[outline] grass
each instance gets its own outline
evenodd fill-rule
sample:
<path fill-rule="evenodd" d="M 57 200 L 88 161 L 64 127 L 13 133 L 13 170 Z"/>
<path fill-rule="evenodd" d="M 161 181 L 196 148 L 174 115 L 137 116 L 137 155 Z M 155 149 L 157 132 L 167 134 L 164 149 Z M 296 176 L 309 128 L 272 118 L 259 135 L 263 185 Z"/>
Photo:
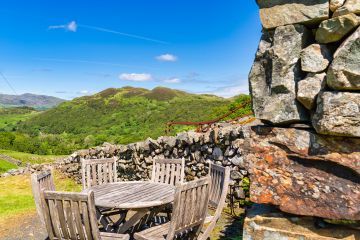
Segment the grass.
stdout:
<path fill-rule="evenodd" d="M 35 206 L 31 188 L 30 179 L 30 175 L 20 175 L 18 176 L 13 176 L 4 178 L 0 178 L 0 225 L 6 222 L 6 219 L 15 215 L 20 214 L 31 211 L 35 211 Z M 73 191 L 77 192 L 81 190 L 81 186 L 77 184 L 71 179 L 65 177 L 56 172 L 55 173 L 55 181 L 56 189 L 60 191 Z"/>
<path fill-rule="evenodd" d="M 7 172 L 9 170 L 18 168 L 17 165 L 10 163 L 8 161 L 1 159 L 0 160 L 0 174 Z"/>
<path fill-rule="evenodd" d="M 0 155 L 6 155 L 19 160 L 25 165 L 27 163 L 34 164 L 51 163 L 60 158 L 64 157 L 66 156 L 50 155 L 39 155 L 26 153 L 8 150 L 0 150 Z"/>
<path fill-rule="evenodd" d="M 0 117 L 1 115 L 0 122 L 0 129 L 4 129 L 8 131 L 15 127 L 17 123 L 22 122 L 20 121 L 25 121 L 30 118 L 38 114 L 40 112 L 35 111 L 34 109 L 22 108 L 9 108 L 7 109 L 0 109 Z"/>

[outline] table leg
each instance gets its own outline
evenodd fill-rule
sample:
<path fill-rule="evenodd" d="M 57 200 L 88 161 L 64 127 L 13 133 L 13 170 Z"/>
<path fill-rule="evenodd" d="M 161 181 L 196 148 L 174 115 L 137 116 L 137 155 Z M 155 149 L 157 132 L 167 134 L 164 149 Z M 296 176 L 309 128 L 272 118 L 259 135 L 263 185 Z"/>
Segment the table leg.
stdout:
<path fill-rule="evenodd" d="M 149 209 L 139 209 L 141 210 L 137 210 L 137 212 L 127 221 L 122 225 L 119 228 L 117 232 L 120 234 L 124 234 L 127 230 L 133 226 L 145 216 L 149 211 Z"/>
<path fill-rule="evenodd" d="M 105 231 L 108 232 L 113 232 L 113 228 L 110 223 L 106 218 L 106 217 L 101 214 L 100 210 L 96 207 L 96 212 L 97 218 L 102 226 L 103 226 Z"/>

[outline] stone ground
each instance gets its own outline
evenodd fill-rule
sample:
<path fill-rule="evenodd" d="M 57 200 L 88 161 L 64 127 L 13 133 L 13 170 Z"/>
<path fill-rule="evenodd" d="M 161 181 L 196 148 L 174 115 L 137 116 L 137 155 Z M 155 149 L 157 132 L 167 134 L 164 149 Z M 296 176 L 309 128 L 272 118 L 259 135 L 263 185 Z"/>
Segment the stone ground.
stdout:
<path fill-rule="evenodd" d="M 3 221 L 0 221 L 0 240 L 40 240 L 45 239 L 47 235 L 45 230 L 42 226 L 35 212 L 30 212 L 28 213 L 20 214 L 15 217 L 8 218 L 4 224 Z M 235 219 L 228 214 L 224 213 L 212 235 L 211 240 L 241 240 L 242 230 L 242 221 L 239 219 Z"/>

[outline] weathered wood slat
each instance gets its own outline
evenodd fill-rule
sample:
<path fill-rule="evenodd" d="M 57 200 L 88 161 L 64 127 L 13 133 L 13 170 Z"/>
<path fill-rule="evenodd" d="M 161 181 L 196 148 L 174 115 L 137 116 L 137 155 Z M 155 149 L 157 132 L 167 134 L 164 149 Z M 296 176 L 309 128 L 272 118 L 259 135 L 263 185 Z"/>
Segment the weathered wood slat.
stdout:
<path fill-rule="evenodd" d="M 210 218 L 211 220 L 207 226 L 199 236 L 199 240 L 207 240 L 210 236 L 211 233 L 215 227 L 217 222 L 219 219 L 226 203 L 226 199 L 228 191 L 228 188 L 230 180 L 230 168 L 226 167 L 226 168 L 216 165 L 210 163 L 209 169 L 209 173 L 212 182 L 210 191 L 211 191 L 209 202 L 209 205 L 216 208 L 215 214 Z"/>
<path fill-rule="evenodd" d="M 170 222 L 156 227 L 147 229 L 134 235 L 135 239 L 139 240 L 152 239 L 150 240 L 166 239 L 168 240 L 175 239 L 175 236 L 181 236 L 181 239 L 196 239 L 200 232 L 199 232 L 205 220 L 207 204 L 208 204 L 210 188 L 211 184 L 210 177 L 209 177 L 188 183 L 181 184 L 177 186 L 175 194 L 173 216 Z"/>
<path fill-rule="evenodd" d="M 94 194 L 91 190 L 86 193 L 70 193 L 41 190 L 41 200 L 43 204 L 43 210 L 45 218 L 46 227 L 50 239 L 58 240 L 63 239 L 90 240 L 101 240 L 102 238 L 99 231 L 96 216 L 94 200 Z M 121 239 L 125 240 L 130 239 L 128 235 L 113 234 L 111 239 Z M 104 235 L 104 240 L 109 239 Z"/>
<path fill-rule="evenodd" d="M 36 207 L 37 212 L 40 219 L 43 224 L 45 224 L 45 222 L 43 214 L 41 201 L 40 194 L 41 189 L 50 190 L 55 190 L 55 186 L 53 176 L 53 171 L 51 170 L 49 171 L 45 171 L 38 174 L 35 173 L 31 175 L 31 180 L 32 190 Z"/>
<path fill-rule="evenodd" d="M 176 186 L 175 185 L 184 181 L 185 160 L 177 159 L 155 159 L 153 163 L 153 169 L 151 181 L 156 182 L 164 183 Z"/>
<path fill-rule="evenodd" d="M 108 208 L 131 209 L 135 209 L 146 208 L 164 205 L 172 202 L 174 198 L 175 187 L 171 185 L 162 183 L 146 182 L 119 182 L 113 183 L 105 184 L 101 186 L 94 186 L 89 189 L 82 191 L 86 192 L 90 190 L 94 192 L 95 196 L 95 202 L 97 206 L 102 207 Z"/>

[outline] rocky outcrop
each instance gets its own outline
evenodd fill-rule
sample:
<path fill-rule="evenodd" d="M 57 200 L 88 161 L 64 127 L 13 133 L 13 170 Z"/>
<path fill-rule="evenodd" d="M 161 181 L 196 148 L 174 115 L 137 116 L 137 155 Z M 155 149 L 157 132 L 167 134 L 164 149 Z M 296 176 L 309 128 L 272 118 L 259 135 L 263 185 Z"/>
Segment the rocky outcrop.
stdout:
<path fill-rule="evenodd" d="M 334 55 L 334 60 L 331 65 L 328 71 L 328 75 L 327 82 L 330 87 L 336 90 L 360 90 L 360 26 L 337 50 Z"/>
<path fill-rule="evenodd" d="M 310 41 L 311 35 L 310 31 L 305 27 L 301 25 L 290 25 L 282 27 L 278 27 L 274 33 L 265 31 L 261 40 L 254 65 L 249 75 L 250 87 L 253 99 L 253 109 L 257 117 L 264 120 L 269 121 L 275 124 L 281 124 L 304 121 L 308 120 L 308 116 L 302 105 L 296 101 L 296 84 L 301 78 L 300 54 L 303 48 L 307 46 Z"/>
<path fill-rule="evenodd" d="M 317 73 L 321 72 L 327 69 L 327 68 L 332 60 L 332 53 L 330 49 L 325 45 L 319 44 L 313 44 L 308 47 L 302 50 L 301 55 L 301 67 L 304 72 Z"/>
<path fill-rule="evenodd" d="M 319 93 L 322 89 L 324 89 L 326 82 L 326 73 L 322 73 L 320 74 L 309 74 L 308 77 L 303 80 L 301 80 L 298 84 L 297 100 L 303 104 L 307 109 L 312 110 L 316 105 L 316 100 Z"/>
<path fill-rule="evenodd" d="M 318 132 L 322 134 L 344 136 L 360 137 L 360 93 L 336 92 L 324 92 L 319 95 L 318 102 L 318 106 L 315 114 L 313 120 L 313 124 L 315 128 Z"/>
<path fill-rule="evenodd" d="M 329 0 L 274 0 L 270 1 L 266 0 L 256 0 L 260 8 L 260 16 L 263 27 L 267 29 L 275 28 L 281 26 L 298 23 L 311 24 L 316 24 L 329 17 Z"/>
<path fill-rule="evenodd" d="M 330 19 L 322 22 L 319 27 L 316 33 L 316 38 L 317 42 L 322 43 L 329 43 L 336 42 L 342 39 L 359 25 L 359 21 L 356 15 L 352 13 L 349 14 Z"/>
<path fill-rule="evenodd" d="M 263 126 L 253 127 L 249 138 L 245 139 L 242 151 L 244 155 L 245 166 L 249 172 L 251 182 L 250 195 L 252 202 L 278 205 L 282 211 L 300 215 L 315 216 L 332 219 L 345 219 L 360 220 L 360 139 L 349 139 L 338 137 L 327 137 L 305 130 L 296 129 L 274 128 Z"/>

